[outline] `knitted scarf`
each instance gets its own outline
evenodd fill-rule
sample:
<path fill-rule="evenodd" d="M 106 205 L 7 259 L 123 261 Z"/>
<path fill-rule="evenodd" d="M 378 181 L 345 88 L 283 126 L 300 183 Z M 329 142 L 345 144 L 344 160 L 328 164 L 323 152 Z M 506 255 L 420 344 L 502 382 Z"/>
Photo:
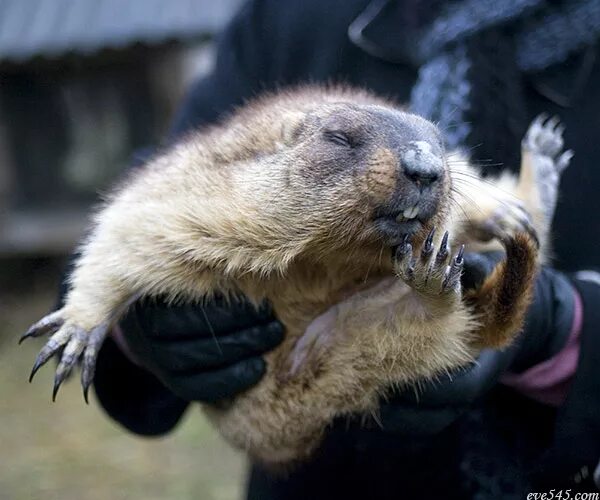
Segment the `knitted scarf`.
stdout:
<path fill-rule="evenodd" d="M 409 3 L 429 6 L 428 19 L 415 29 L 416 43 L 410 47 L 410 59 L 419 66 L 418 80 L 412 91 L 410 106 L 413 111 L 434 121 L 445 131 L 448 146 L 452 148 L 467 144 L 478 145 L 476 156 L 500 160 L 506 164 L 517 164 L 515 144 L 519 144 L 528 121 L 522 87 L 523 75 L 540 71 L 562 62 L 576 52 L 595 43 L 600 33 L 600 0 L 459 0 L 440 2 L 436 0 L 400 0 Z"/>
<path fill-rule="evenodd" d="M 419 68 L 417 82 L 412 91 L 410 104 L 413 111 L 436 121 L 445 132 L 448 147 L 477 146 L 471 153 L 477 159 L 490 159 L 514 166 L 518 165 L 519 145 L 529 120 L 523 93 L 523 81 L 527 77 L 565 61 L 573 54 L 596 43 L 600 33 L 600 0 L 458 0 L 444 2 L 438 13 L 433 12 L 426 24 L 420 26 L 417 45 L 410 49 L 411 57 Z M 535 466 L 517 453 L 519 431 L 504 423 L 494 422 L 494 415 L 477 408 L 462 420 L 462 457 L 460 466 L 465 483 L 477 499 L 520 499 L 531 487 L 523 471 Z M 505 435 L 499 436 L 494 426 L 503 426 Z M 412 0 L 424 6 L 422 0 Z"/>

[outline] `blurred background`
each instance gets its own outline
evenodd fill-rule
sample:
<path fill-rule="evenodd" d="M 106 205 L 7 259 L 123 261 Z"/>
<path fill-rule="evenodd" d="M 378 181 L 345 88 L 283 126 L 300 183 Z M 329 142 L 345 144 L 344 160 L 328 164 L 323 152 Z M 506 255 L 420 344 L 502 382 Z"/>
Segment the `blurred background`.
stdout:
<path fill-rule="evenodd" d="M 51 401 L 52 370 L 42 370 L 31 386 L 26 379 L 41 342 L 33 340 L 17 348 L 17 339 L 27 326 L 52 307 L 65 260 L 81 236 L 91 206 L 125 168 L 134 151 L 159 143 L 167 130 L 175 108 L 188 84 L 212 68 L 214 37 L 235 12 L 241 0 L 0 0 L 0 499 L 192 499 L 241 499 L 245 472 L 244 460 L 215 434 L 198 410 L 191 410 L 173 435 L 158 439 L 139 438 L 129 434 L 107 419 L 93 401 L 86 407 L 77 380 L 67 384 L 54 405 Z"/>

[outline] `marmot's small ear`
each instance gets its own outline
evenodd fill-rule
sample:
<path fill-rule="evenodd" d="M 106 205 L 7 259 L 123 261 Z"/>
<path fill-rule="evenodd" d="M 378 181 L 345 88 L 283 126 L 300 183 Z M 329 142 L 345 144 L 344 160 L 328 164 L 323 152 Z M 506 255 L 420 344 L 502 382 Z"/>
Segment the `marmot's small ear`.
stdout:
<path fill-rule="evenodd" d="M 282 145 L 289 146 L 293 144 L 299 136 L 302 129 L 302 124 L 306 117 L 305 113 L 298 111 L 291 111 L 285 113 L 282 120 L 281 137 L 281 141 Z"/>

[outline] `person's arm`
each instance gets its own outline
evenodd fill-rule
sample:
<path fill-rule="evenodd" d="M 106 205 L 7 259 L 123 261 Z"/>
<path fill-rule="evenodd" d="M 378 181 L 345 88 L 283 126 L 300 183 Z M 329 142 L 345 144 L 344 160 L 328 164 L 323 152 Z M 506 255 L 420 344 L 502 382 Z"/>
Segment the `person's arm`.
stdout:
<path fill-rule="evenodd" d="M 97 399 L 108 415 L 129 430 L 139 435 L 161 435 L 171 430 L 178 422 L 190 403 L 178 397 L 169 390 L 148 370 L 137 365 L 128 358 L 117 345 L 113 339 L 108 337 L 102 346 L 96 363 L 95 380 L 94 386 Z"/>
<path fill-rule="evenodd" d="M 98 400 L 111 417 L 133 432 L 145 435 L 156 435 L 166 433 L 175 426 L 190 402 L 197 401 L 211 403 L 230 398 L 256 384 L 265 373 L 267 367 L 261 355 L 275 347 L 283 338 L 283 328 L 267 306 L 259 309 L 244 301 L 226 301 L 215 298 L 205 304 L 186 304 L 175 306 L 159 300 L 146 301 L 142 300 L 134 304 L 103 346 L 96 365 L 95 388 Z"/>
<path fill-rule="evenodd" d="M 480 355 L 476 363 L 469 367 L 458 371 L 451 377 L 421 385 L 423 390 L 417 395 L 410 391 L 400 395 L 390 404 L 384 406 L 382 411 L 385 427 L 392 430 L 413 435 L 438 433 L 452 423 L 499 382 L 505 373 L 519 374 L 560 353 L 567 343 L 575 315 L 576 293 L 571 281 L 561 273 L 550 268 L 543 268 L 536 281 L 534 298 L 528 312 L 524 329 L 510 347 L 500 350 L 485 349 Z M 477 286 L 494 267 L 501 254 L 468 254 L 465 258 L 465 272 L 462 285 L 467 288 Z"/>
<path fill-rule="evenodd" d="M 584 271 L 573 275 L 572 281 L 581 299 L 582 320 L 580 334 L 580 346 L 576 373 L 567 393 L 565 402 L 560 406 L 556 422 L 554 442 L 538 472 L 541 483 L 552 484 L 556 487 L 560 486 L 578 488 L 582 491 L 593 491 L 593 482 L 600 490 L 600 469 L 594 480 L 594 472 L 600 465 L 600 273 Z M 556 478 L 565 478 L 558 485 Z"/>
<path fill-rule="evenodd" d="M 503 382 L 518 391 L 543 403 L 558 407 L 554 442 L 534 473 L 536 484 L 552 487 L 581 488 L 593 491 L 594 471 L 600 464 L 600 338 L 600 274 L 585 272 L 567 275 L 545 266 L 537 278 L 534 298 L 527 315 L 526 325 L 513 344 L 504 350 L 484 350 L 475 364 L 456 373 L 450 378 L 422 385 L 418 395 L 411 391 L 400 394 L 388 403 L 382 404 L 381 417 L 384 430 L 408 436 L 427 436 L 439 433 L 466 412 L 498 383 Z M 493 268 L 498 256 L 472 254 L 466 258 L 463 284 L 468 287 L 477 285 Z"/>

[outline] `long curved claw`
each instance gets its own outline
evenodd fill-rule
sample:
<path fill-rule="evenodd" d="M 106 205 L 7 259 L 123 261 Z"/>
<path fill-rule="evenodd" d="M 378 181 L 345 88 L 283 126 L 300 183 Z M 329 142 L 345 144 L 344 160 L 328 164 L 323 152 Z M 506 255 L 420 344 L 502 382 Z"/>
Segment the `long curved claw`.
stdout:
<path fill-rule="evenodd" d="M 438 267 L 444 264 L 448 257 L 450 250 L 448 243 L 449 237 L 449 233 L 450 232 L 446 231 L 443 236 L 435 261 L 435 265 Z"/>
<path fill-rule="evenodd" d="M 433 240 L 435 233 L 435 226 L 430 231 L 423 245 L 421 252 L 421 260 L 424 262 L 428 262 L 431 257 L 433 253 Z"/>
<path fill-rule="evenodd" d="M 50 339 L 42 349 L 38 355 L 35 361 L 29 379 L 31 383 L 35 375 L 40 368 L 59 350 L 63 347 L 68 340 L 68 337 L 59 335 L 61 333 L 59 332 L 52 337 Z"/>
<path fill-rule="evenodd" d="M 83 394 L 86 404 L 89 404 L 89 389 L 93 381 L 97 356 L 101 346 L 108 332 L 110 325 L 108 322 L 104 322 L 93 329 L 90 333 L 85 350 L 83 354 L 82 370 L 81 375 L 81 382 L 83 390 Z"/>
<path fill-rule="evenodd" d="M 89 405 L 89 388 L 91 385 L 91 380 L 85 385 L 83 385 L 84 384 L 82 380 L 82 382 L 83 390 L 83 395 L 85 403 Z M 82 374 L 82 378 L 83 380 L 83 376 Z"/>
<path fill-rule="evenodd" d="M 46 359 L 44 359 L 40 353 L 36 359 L 33 366 L 29 376 L 29 383 L 31 383 L 32 382 L 35 375 L 41 366 L 46 363 L 49 358 L 51 355 Z"/>
<path fill-rule="evenodd" d="M 55 401 L 59 389 L 63 381 L 67 378 L 78 361 L 84 348 L 85 348 L 87 335 L 85 330 L 74 326 L 74 330 L 70 337 L 70 339 L 64 350 L 60 361 L 57 367 L 54 380 L 54 384 L 52 400 Z"/>
<path fill-rule="evenodd" d="M 57 380 L 58 376 L 55 376 L 54 387 L 53 385 L 52 401 L 54 402 L 56 401 L 56 397 L 61 384 L 62 384 L 62 378 L 59 382 L 59 380 Z"/>
<path fill-rule="evenodd" d="M 46 316 L 36 323 L 31 326 L 20 338 L 18 342 L 20 344 L 28 338 L 41 336 L 46 334 L 55 332 L 63 325 L 64 321 L 60 311 L 56 311 Z"/>
<path fill-rule="evenodd" d="M 463 271 L 464 259 L 464 254 L 465 246 L 462 244 L 459 250 L 448 269 L 444 278 L 442 286 L 442 290 L 449 290 L 454 288 L 460 285 L 460 279 Z"/>

